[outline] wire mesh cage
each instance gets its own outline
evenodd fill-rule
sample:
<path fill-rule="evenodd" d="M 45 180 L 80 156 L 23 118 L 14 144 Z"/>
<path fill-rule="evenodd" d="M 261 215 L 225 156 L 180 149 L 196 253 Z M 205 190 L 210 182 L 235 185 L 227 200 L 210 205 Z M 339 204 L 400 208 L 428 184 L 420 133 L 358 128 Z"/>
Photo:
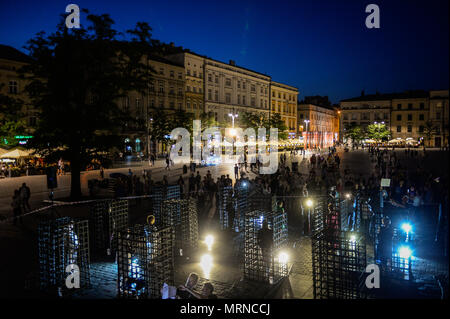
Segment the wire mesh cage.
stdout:
<path fill-rule="evenodd" d="M 75 275 L 76 267 L 78 267 L 78 271 L 80 287 L 88 287 L 90 284 L 90 275 L 89 271 L 90 267 L 89 252 L 89 235 L 88 220 L 81 220 L 68 217 L 64 217 L 56 219 L 40 222 L 38 226 L 38 243 L 40 278 L 40 288 L 43 290 L 54 288 L 69 289 L 66 285 L 66 280 L 70 273 Z"/>
<path fill-rule="evenodd" d="M 244 278 L 249 280 L 269 283 L 273 285 L 289 275 L 286 251 L 282 250 L 287 246 L 287 214 L 279 212 L 256 210 L 247 213 L 245 216 L 245 223 L 244 232 L 245 236 L 244 255 Z M 267 228 L 262 227 L 267 223 Z"/>
<path fill-rule="evenodd" d="M 162 224 L 165 226 L 173 226 L 175 230 L 175 247 L 177 250 L 181 249 L 183 253 L 189 253 L 198 248 L 198 217 L 197 202 L 193 197 L 188 199 L 173 199 L 164 201 L 162 205 Z"/>
<path fill-rule="evenodd" d="M 412 265 L 413 267 L 411 244 L 405 237 L 401 235 L 399 229 L 394 228 L 392 244 L 392 254 L 390 272 L 391 270 L 391 276 L 399 279 L 406 280 L 412 280 Z"/>
<path fill-rule="evenodd" d="M 174 285 L 174 256 L 173 252 L 174 242 L 174 232 L 173 227 L 165 227 L 158 229 L 154 226 L 142 225 L 137 225 L 118 232 L 118 298 L 145 299 L 150 298 L 154 299 L 161 298 L 161 289 L 164 283 L 170 285 Z"/>
<path fill-rule="evenodd" d="M 230 217 L 234 217 L 235 210 L 233 200 L 233 188 L 230 186 L 224 186 L 219 189 L 219 205 L 220 229 L 223 230 L 229 229 L 232 224 L 232 221 L 230 221 Z"/>
<path fill-rule="evenodd" d="M 234 224 L 232 225 L 233 229 L 237 229 L 240 230 L 244 229 L 245 220 L 245 216 L 248 211 L 250 211 L 249 192 L 249 187 L 248 182 L 244 182 L 236 183 L 234 190 L 234 201 L 235 213 Z"/>
<path fill-rule="evenodd" d="M 165 200 L 176 199 L 181 199 L 180 185 L 168 185 L 166 186 L 162 185 L 158 185 L 153 188 L 152 193 L 152 211 L 155 218 L 157 224 L 160 224 L 162 222 L 161 217 L 161 208 L 162 204 Z"/>
<path fill-rule="evenodd" d="M 319 299 L 349 299 L 364 298 L 364 290 L 363 286 L 365 275 L 364 275 L 367 257 L 365 237 L 360 232 L 354 232 L 342 231 L 340 223 L 340 202 L 334 198 L 330 197 L 320 199 L 314 209 L 312 220 L 312 235 L 311 239 L 312 247 L 313 287 L 314 298 Z"/>
<path fill-rule="evenodd" d="M 115 232 L 128 226 L 129 205 L 128 200 L 109 200 L 103 201 L 96 202 L 91 208 L 90 221 L 91 229 L 92 247 L 97 250 L 100 250 L 111 253 L 111 249 L 114 248 Z"/>

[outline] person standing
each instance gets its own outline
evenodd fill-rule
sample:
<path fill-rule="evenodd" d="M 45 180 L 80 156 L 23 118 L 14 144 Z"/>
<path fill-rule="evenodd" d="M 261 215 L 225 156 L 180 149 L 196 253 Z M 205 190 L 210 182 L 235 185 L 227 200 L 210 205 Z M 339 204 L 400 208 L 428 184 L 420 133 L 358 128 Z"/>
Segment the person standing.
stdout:
<path fill-rule="evenodd" d="M 234 169 L 234 173 L 236 181 L 239 177 L 238 174 L 239 176 L 238 172 L 239 174 L 239 168 L 237 164 L 235 164 Z"/>
<path fill-rule="evenodd" d="M 21 204 L 23 208 L 23 211 L 28 211 L 30 210 L 30 206 L 29 201 L 31 195 L 30 188 L 25 184 L 27 183 L 23 183 L 19 190 L 20 200 Z"/>
<path fill-rule="evenodd" d="M 272 262 L 272 258 L 273 236 L 273 231 L 269 229 L 267 220 L 263 220 L 262 228 L 258 232 L 257 236 L 258 244 L 261 248 L 263 263 L 265 272 L 264 276 L 268 278 L 270 282 L 270 273 Z"/>

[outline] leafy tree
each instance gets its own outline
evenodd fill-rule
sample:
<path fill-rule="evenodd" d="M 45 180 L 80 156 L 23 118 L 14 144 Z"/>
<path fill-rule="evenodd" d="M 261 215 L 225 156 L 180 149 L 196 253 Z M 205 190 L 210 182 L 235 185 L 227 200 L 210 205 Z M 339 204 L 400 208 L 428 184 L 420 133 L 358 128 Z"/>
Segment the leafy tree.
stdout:
<path fill-rule="evenodd" d="M 351 139 L 353 144 L 359 144 L 359 142 L 366 138 L 366 133 L 362 127 L 358 125 L 354 124 L 350 124 L 352 125 L 349 125 L 345 128 L 344 137 L 348 139 Z"/>
<path fill-rule="evenodd" d="M 270 128 L 278 128 L 278 137 L 280 140 L 284 140 L 288 138 L 287 128 L 284 121 L 281 118 L 280 114 L 276 113 L 271 115 L 270 119 L 265 116 L 265 114 L 259 114 L 244 112 L 240 120 L 240 124 L 244 126 L 244 128 L 254 128 L 256 132 L 257 129 L 262 127 L 266 128 L 267 138 L 270 133 Z"/>
<path fill-rule="evenodd" d="M 129 116 L 119 108 L 118 101 L 132 91 L 144 93 L 150 78 L 150 71 L 142 56 L 152 49 L 150 27 L 145 23 L 138 23 L 134 29 L 126 32 L 132 36 L 132 40 L 118 40 L 119 33 L 111 27 L 115 23 L 108 14 L 96 15 L 88 14 L 88 10 L 83 10 L 87 15 L 87 23 L 78 29 L 66 29 L 64 15 L 53 34 L 47 35 L 43 32 L 38 33 L 35 37 L 29 40 L 27 47 L 34 61 L 22 69 L 22 77 L 29 79 L 30 83 L 26 89 L 34 105 L 40 112 L 40 119 L 30 146 L 46 156 L 61 156 L 70 161 L 71 173 L 71 198 L 76 199 L 81 197 L 80 172 L 88 163 L 113 147 L 121 145 L 121 130 Z"/>
<path fill-rule="evenodd" d="M 26 128 L 26 124 L 24 119 L 24 115 L 21 110 L 24 102 L 20 99 L 14 98 L 0 93 L 0 145 L 15 146 L 19 143 L 15 137 L 16 135 L 25 133 Z M 1 89 L 3 85 L 0 88 Z"/>
<path fill-rule="evenodd" d="M 367 126 L 367 137 L 372 139 L 378 142 L 388 140 L 390 135 L 390 131 L 385 124 L 371 124 Z"/>

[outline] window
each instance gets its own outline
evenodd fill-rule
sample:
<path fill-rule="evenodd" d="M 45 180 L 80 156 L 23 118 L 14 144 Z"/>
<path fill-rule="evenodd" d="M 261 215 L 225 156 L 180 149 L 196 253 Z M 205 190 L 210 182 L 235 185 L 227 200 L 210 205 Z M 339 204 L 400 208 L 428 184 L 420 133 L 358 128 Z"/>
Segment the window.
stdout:
<path fill-rule="evenodd" d="M 241 104 L 241 97 L 238 93 L 237 98 L 237 104 Z"/>
<path fill-rule="evenodd" d="M 229 87 L 231 87 L 231 79 L 230 78 L 226 78 L 226 80 L 225 85 Z"/>
<path fill-rule="evenodd" d="M 351 116 L 352 120 L 356 120 L 357 118 L 357 114 L 356 113 L 352 113 Z"/>
<path fill-rule="evenodd" d="M 196 87 L 193 87 L 193 92 L 196 93 L 197 89 Z"/>
<path fill-rule="evenodd" d="M 436 126 L 436 135 L 440 135 L 441 131 L 441 130 L 440 126 Z"/>
<path fill-rule="evenodd" d="M 218 76 L 215 76 L 215 83 L 218 83 Z"/>
<path fill-rule="evenodd" d="M 251 92 L 256 92 L 256 88 L 255 85 L 251 85 Z"/>
<path fill-rule="evenodd" d="M 245 91 L 246 87 L 246 83 L 244 81 L 242 84 L 242 87 Z"/>
<path fill-rule="evenodd" d="M 208 74 L 208 81 L 211 82 L 212 82 L 212 75 L 210 74 Z"/>
<path fill-rule="evenodd" d="M 237 88 L 241 88 L 241 83 L 239 80 L 237 83 Z"/>
<path fill-rule="evenodd" d="M 402 119 L 402 118 L 401 114 L 398 114 L 397 117 L 397 121 L 401 121 Z"/>
<path fill-rule="evenodd" d="M 178 88 L 178 95 L 181 96 L 182 96 L 183 92 L 182 93 L 182 88 Z"/>
<path fill-rule="evenodd" d="M 348 120 L 348 115 L 346 114 L 344 114 L 343 117 L 344 120 Z"/>
<path fill-rule="evenodd" d="M 408 125 L 407 127 L 407 131 L 408 133 L 412 132 L 412 125 Z"/>
<path fill-rule="evenodd" d="M 159 91 L 160 93 L 164 93 L 164 81 L 159 81 Z"/>
<path fill-rule="evenodd" d="M 123 102 L 123 108 L 125 112 L 126 110 L 126 113 L 129 109 L 129 97 L 124 97 Z"/>
<path fill-rule="evenodd" d="M 272 97 L 275 97 L 275 92 L 273 90 L 272 95 Z"/>
<path fill-rule="evenodd" d="M 397 110 L 401 110 L 401 104 L 397 104 Z"/>
<path fill-rule="evenodd" d="M 159 74 L 160 73 L 162 75 L 164 75 L 164 68 L 160 68 Z"/>
<path fill-rule="evenodd" d="M 11 80 L 13 81 L 9 81 L 9 93 L 12 94 L 17 94 L 18 92 L 18 85 L 17 81 Z"/>
<path fill-rule="evenodd" d="M 191 72 L 190 74 L 190 69 L 187 69 L 187 75 L 190 76 Z"/>
<path fill-rule="evenodd" d="M 190 101 L 187 101 L 186 104 L 188 110 L 190 107 Z"/>
<path fill-rule="evenodd" d="M 251 106 L 255 106 L 256 102 L 256 101 L 255 97 L 251 97 Z"/>
<path fill-rule="evenodd" d="M 231 94 L 230 93 L 226 93 L 225 96 L 225 102 L 227 103 L 231 103 Z"/>
<path fill-rule="evenodd" d="M 424 126 L 419 126 L 419 133 L 423 133 L 424 131 Z"/>
<path fill-rule="evenodd" d="M 193 73 L 194 77 L 197 77 L 197 73 L 194 69 Z"/>
<path fill-rule="evenodd" d="M 190 92 L 191 89 L 190 86 L 187 86 L 186 89 L 187 92 Z"/>
<path fill-rule="evenodd" d="M 383 113 L 383 117 L 386 121 L 388 118 L 388 113 Z"/>
<path fill-rule="evenodd" d="M 278 93 L 278 98 L 281 99 L 281 93 Z"/>
<path fill-rule="evenodd" d="M 155 107 L 155 101 L 153 98 L 150 102 L 150 106 L 153 107 Z"/>
<path fill-rule="evenodd" d="M 424 108 L 424 104 L 422 101 L 420 104 L 420 109 L 423 110 Z"/>
<path fill-rule="evenodd" d="M 215 101 L 218 101 L 218 92 L 216 89 L 215 94 Z"/>
<path fill-rule="evenodd" d="M 196 109 L 197 108 L 197 104 L 195 102 L 193 105 L 193 109 Z"/>
<path fill-rule="evenodd" d="M 182 74 L 180 71 L 178 74 L 178 79 L 182 80 L 180 79 L 182 79 Z"/>
<path fill-rule="evenodd" d="M 441 113 L 440 112 L 436 112 L 436 120 L 440 120 L 441 118 Z"/>
<path fill-rule="evenodd" d="M 401 126 L 397 126 L 397 132 L 401 132 Z"/>
<path fill-rule="evenodd" d="M 172 110 L 175 106 L 175 104 L 172 100 L 170 103 L 170 108 L 172 108 Z"/>
<path fill-rule="evenodd" d="M 161 99 L 160 102 L 160 107 L 163 108 L 164 106 L 164 100 Z"/>
<path fill-rule="evenodd" d="M 169 94 L 174 95 L 175 95 L 175 91 L 173 86 L 171 86 L 169 92 Z"/>
<path fill-rule="evenodd" d="M 408 103 L 408 110 L 412 110 L 413 106 L 412 103 Z"/>
<path fill-rule="evenodd" d="M 419 114 L 419 119 L 420 121 L 424 121 L 424 114 Z"/>
<path fill-rule="evenodd" d="M 174 78 L 174 71 L 171 70 L 170 73 L 170 77 L 173 78 Z"/>
<path fill-rule="evenodd" d="M 246 96 L 244 96 L 246 95 L 242 96 L 242 104 L 245 105 L 246 105 Z"/>
<path fill-rule="evenodd" d="M 210 89 L 208 89 L 208 100 L 212 100 L 212 90 Z"/>
<path fill-rule="evenodd" d="M 408 118 L 407 116 L 408 120 L 408 121 L 412 121 L 412 114 L 408 114 Z"/>
<path fill-rule="evenodd" d="M 264 103 L 262 98 L 261 100 L 260 107 L 263 107 L 264 104 L 262 103 Z"/>

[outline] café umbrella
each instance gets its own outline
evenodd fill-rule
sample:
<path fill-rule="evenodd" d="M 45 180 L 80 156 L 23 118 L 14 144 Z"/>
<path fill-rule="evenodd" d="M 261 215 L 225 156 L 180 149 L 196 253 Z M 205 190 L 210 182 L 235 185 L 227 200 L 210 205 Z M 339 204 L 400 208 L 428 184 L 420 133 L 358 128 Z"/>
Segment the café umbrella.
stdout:
<path fill-rule="evenodd" d="M 24 157 L 28 157 L 30 156 L 30 152 L 18 149 L 14 149 L 14 150 L 8 152 L 1 155 L 0 158 L 9 159 L 18 159 Z"/>

